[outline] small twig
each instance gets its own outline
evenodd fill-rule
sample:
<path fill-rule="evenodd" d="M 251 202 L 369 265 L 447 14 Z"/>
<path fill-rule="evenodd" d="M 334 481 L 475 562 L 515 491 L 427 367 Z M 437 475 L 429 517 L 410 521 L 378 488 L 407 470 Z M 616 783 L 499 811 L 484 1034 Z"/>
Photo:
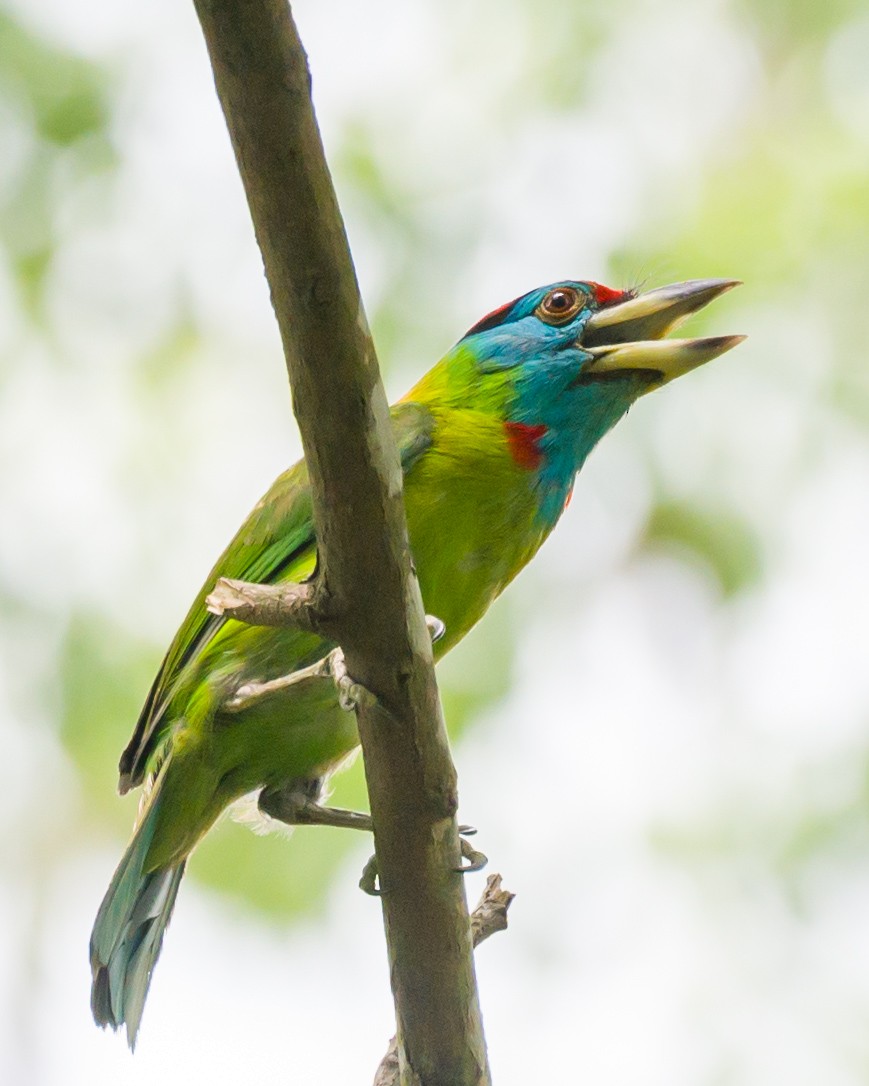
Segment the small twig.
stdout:
<path fill-rule="evenodd" d="M 475 949 L 490 936 L 509 927 L 507 913 L 515 894 L 502 889 L 502 875 L 495 873 L 487 877 L 485 889 L 476 907 L 469 918 L 473 945 Z M 393 1037 L 375 1075 L 373 1086 L 399 1086 L 399 1063 L 396 1037 Z"/>
<path fill-rule="evenodd" d="M 487 877 L 486 886 L 476 907 L 470 917 L 472 940 L 475 949 L 486 939 L 497 932 L 508 929 L 507 912 L 516 895 L 502 888 L 502 875 L 494 873 Z"/>
<path fill-rule="evenodd" d="M 230 618 L 255 625 L 281 627 L 292 626 L 310 632 L 323 633 L 324 620 L 314 609 L 314 587 L 311 583 L 259 584 L 227 578 L 219 578 L 214 588 L 205 601 L 207 609 L 213 614 Z"/>

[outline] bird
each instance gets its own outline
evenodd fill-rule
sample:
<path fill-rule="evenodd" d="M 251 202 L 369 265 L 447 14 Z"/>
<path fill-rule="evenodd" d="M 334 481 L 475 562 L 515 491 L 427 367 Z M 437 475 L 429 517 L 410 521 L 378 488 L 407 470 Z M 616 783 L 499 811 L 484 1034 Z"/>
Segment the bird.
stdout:
<path fill-rule="evenodd" d="M 610 288 L 589 280 L 563 280 L 529 292 L 484 316 L 391 410 L 392 427 L 400 455 L 410 547 L 426 611 L 437 619 L 436 661 L 460 641 L 546 540 L 570 499 L 574 481 L 592 449 L 640 397 L 731 349 L 745 337 L 734 335 L 688 339 L 665 338 L 679 323 L 736 285 L 736 279 L 704 279 L 677 283 L 640 293 Z M 190 853 L 226 807 L 253 792 L 262 811 L 284 822 L 322 822 L 370 828 L 370 817 L 352 812 L 335 812 L 320 803 L 327 780 L 359 746 L 356 718 L 318 664 L 336 647 L 321 636 L 298 629 L 249 625 L 209 611 L 205 602 L 220 577 L 266 584 L 306 581 L 315 573 L 317 552 L 307 468 L 302 460 L 277 478 L 216 562 L 166 653 L 119 765 L 121 794 L 144 784 L 135 829 L 98 911 L 90 941 L 93 1016 L 98 1025 L 126 1029 L 128 1045 L 134 1050 L 153 970 Z"/>

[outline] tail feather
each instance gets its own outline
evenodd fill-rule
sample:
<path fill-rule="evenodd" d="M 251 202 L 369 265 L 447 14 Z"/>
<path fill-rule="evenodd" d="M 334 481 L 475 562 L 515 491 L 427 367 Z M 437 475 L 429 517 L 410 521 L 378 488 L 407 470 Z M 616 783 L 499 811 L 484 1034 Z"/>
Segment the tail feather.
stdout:
<path fill-rule="evenodd" d="M 90 942 L 90 955 L 93 979 L 91 1001 L 92 1011 L 97 1024 L 115 1029 L 125 1024 L 130 1049 L 134 1048 L 151 976 L 174 905 L 186 862 L 145 872 L 144 865 L 154 832 L 156 804 L 154 796 L 116 871 L 98 912 Z"/>

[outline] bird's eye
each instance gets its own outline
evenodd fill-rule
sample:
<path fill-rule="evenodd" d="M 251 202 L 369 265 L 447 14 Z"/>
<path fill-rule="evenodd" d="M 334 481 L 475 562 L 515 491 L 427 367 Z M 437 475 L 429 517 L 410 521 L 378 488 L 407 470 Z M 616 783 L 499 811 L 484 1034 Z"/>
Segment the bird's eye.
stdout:
<path fill-rule="evenodd" d="M 561 325 L 572 319 L 581 309 L 586 299 L 582 293 L 570 287 L 560 287 L 549 291 L 537 308 L 536 315 L 547 324 L 554 325 Z"/>

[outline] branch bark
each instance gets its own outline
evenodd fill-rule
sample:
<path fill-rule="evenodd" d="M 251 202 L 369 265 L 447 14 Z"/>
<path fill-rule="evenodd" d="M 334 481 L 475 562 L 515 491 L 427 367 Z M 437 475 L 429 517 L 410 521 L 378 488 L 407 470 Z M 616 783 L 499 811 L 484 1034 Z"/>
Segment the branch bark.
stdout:
<path fill-rule="evenodd" d="M 480 899 L 470 918 L 473 945 L 475 949 L 485 940 L 495 933 L 506 929 L 508 925 L 507 913 L 515 895 L 502 889 L 501 874 L 492 874 L 487 879 L 486 886 Z M 373 1086 L 400 1086 L 397 1039 L 393 1037 L 375 1075 Z"/>
<path fill-rule="evenodd" d="M 310 632 L 323 632 L 313 608 L 315 596 L 315 587 L 313 583 L 293 583 L 274 585 L 248 582 L 221 577 L 206 599 L 206 607 L 213 614 L 256 625 L 275 626 L 294 626 Z"/>
<path fill-rule="evenodd" d="M 307 61 L 285 0 L 195 0 L 263 259 L 280 331 L 311 483 L 319 565 L 308 606 L 337 633 L 350 674 L 377 697 L 357 710 L 372 815 L 396 1015 L 401 1083 L 423 1086 L 486 1086 L 489 1076 L 475 981 L 456 818 L 457 787 L 434 678 L 430 640 L 410 556 L 403 510 L 401 469 L 390 426 L 387 403 L 311 101 Z"/>

